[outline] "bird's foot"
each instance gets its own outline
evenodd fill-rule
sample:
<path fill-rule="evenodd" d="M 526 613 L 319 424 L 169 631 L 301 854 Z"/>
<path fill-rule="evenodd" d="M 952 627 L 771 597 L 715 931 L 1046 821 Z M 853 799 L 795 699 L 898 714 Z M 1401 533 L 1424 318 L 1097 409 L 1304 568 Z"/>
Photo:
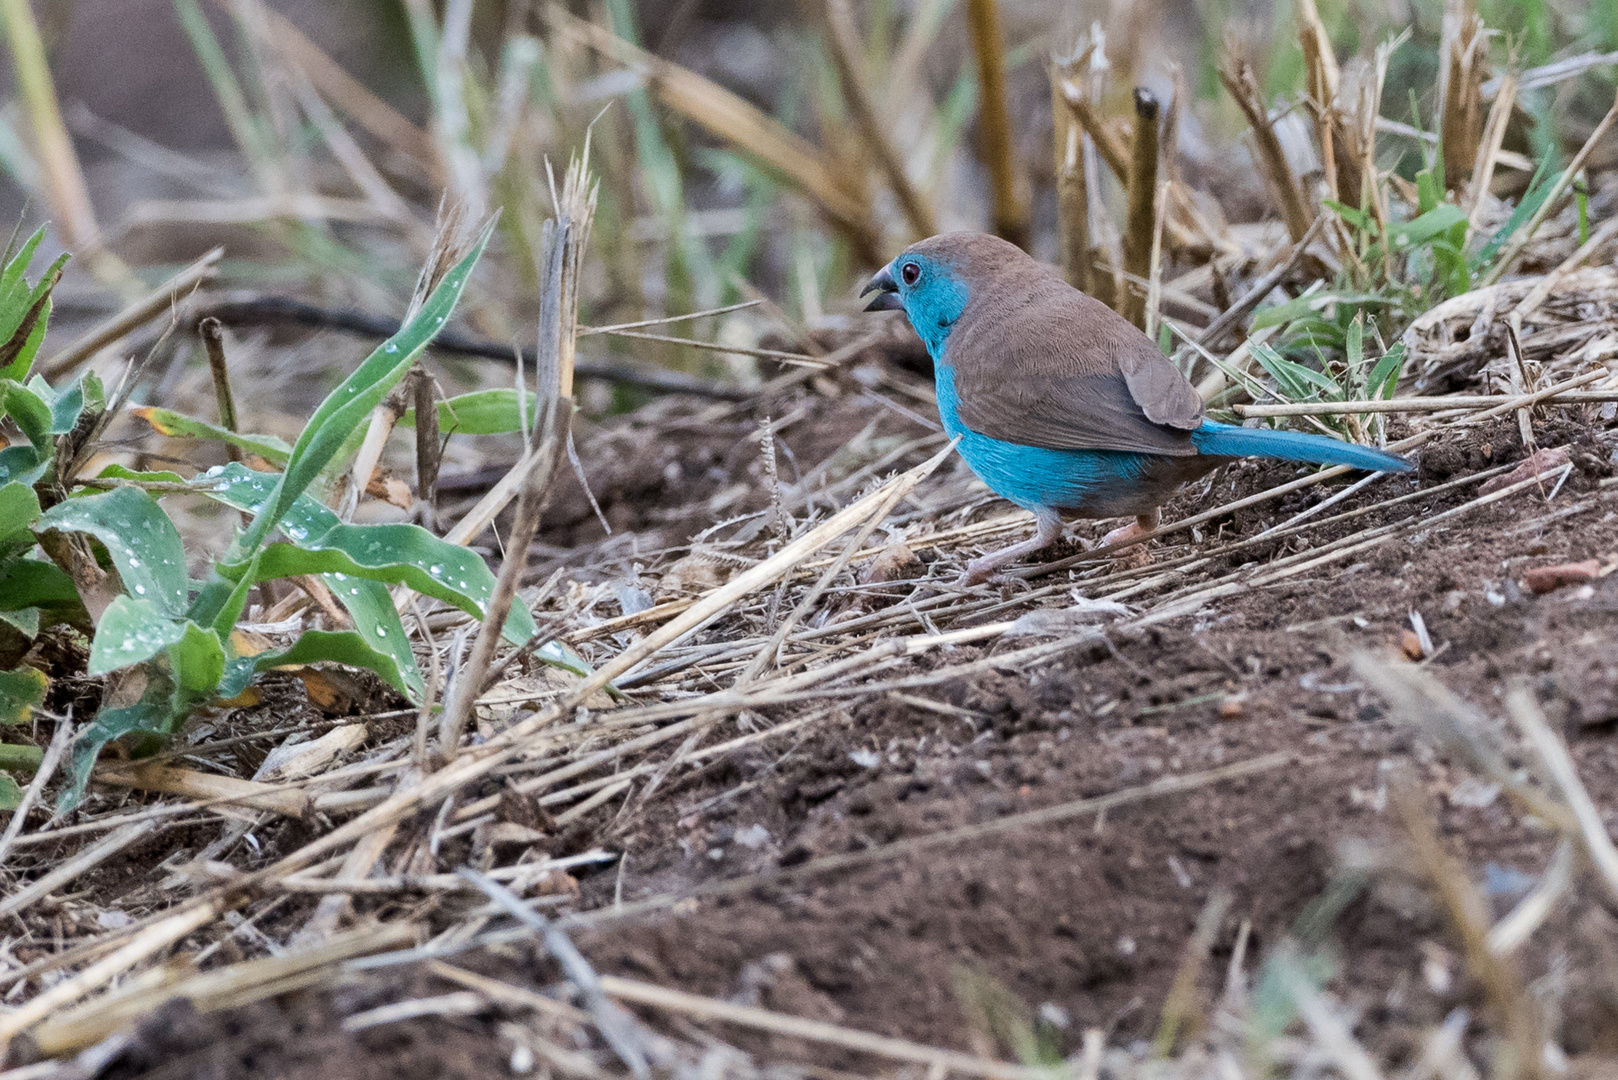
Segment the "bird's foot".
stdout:
<path fill-rule="evenodd" d="M 1156 526 L 1156 521 L 1147 516 L 1140 516 L 1133 522 L 1111 531 L 1104 535 L 1097 546 L 1102 548 L 1135 540 L 1152 531 Z M 1145 544 L 1137 544 L 1117 552 L 1113 556 L 1116 563 L 1124 567 L 1135 567 L 1150 564 L 1152 557 Z"/>

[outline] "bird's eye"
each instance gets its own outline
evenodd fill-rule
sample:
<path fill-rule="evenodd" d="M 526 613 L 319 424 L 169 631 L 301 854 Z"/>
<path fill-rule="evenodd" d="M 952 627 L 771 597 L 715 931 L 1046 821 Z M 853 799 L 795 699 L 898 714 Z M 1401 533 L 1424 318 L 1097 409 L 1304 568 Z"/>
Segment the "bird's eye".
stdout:
<path fill-rule="evenodd" d="M 914 285 L 920 277 L 920 268 L 918 264 L 914 263 L 907 263 L 902 266 L 901 271 L 901 278 L 906 285 Z"/>

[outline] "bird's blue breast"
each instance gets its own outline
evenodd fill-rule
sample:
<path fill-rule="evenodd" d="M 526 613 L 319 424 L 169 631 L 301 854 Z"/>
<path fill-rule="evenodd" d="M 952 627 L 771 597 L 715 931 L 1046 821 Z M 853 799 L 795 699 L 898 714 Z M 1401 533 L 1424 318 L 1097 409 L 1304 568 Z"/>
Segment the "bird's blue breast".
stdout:
<path fill-rule="evenodd" d="M 952 437 L 960 437 L 959 452 L 975 473 L 998 495 L 1028 510 L 1050 508 L 1099 512 L 1116 500 L 1130 501 L 1128 497 L 1140 483 L 1150 459 L 1145 455 L 1113 451 L 1051 449 L 1022 445 L 995 439 L 969 430 L 960 420 L 953 368 L 935 357 L 936 396 L 945 431 Z M 1121 507 L 1119 513 L 1135 512 Z"/>

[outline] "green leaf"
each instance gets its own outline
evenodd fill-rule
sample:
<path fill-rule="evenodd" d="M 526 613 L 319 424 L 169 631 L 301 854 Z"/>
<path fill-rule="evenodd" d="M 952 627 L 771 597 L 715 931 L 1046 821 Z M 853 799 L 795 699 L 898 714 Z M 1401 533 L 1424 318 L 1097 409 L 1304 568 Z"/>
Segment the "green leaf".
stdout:
<path fill-rule="evenodd" d="M 1329 377 L 1304 366 L 1285 359 L 1266 345 L 1256 344 L 1250 347 L 1251 354 L 1280 385 L 1290 400 L 1317 400 L 1320 393 L 1327 394 L 1327 400 L 1341 400 L 1343 396 L 1342 388 Z"/>
<path fill-rule="evenodd" d="M 101 479 L 126 479 L 136 481 L 160 483 L 188 483 L 187 479 L 176 472 L 162 470 L 154 471 L 136 471 L 116 463 L 106 466 L 97 476 Z"/>
<path fill-rule="evenodd" d="M 455 397 L 437 404 L 439 429 L 443 435 L 455 434 L 482 435 L 511 433 L 523 431 L 523 417 L 519 410 L 519 396 L 517 390 L 508 388 L 477 391 Z M 415 427 L 415 409 L 405 411 L 399 422 L 400 427 Z M 528 422 L 533 423 L 535 394 L 525 393 Z"/>
<path fill-rule="evenodd" d="M 50 434 L 55 435 L 64 435 L 74 430 L 85 407 L 85 388 L 82 379 L 75 381 L 52 402 L 51 411 Z"/>
<path fill-rule="evenodd" d="M 41 747 L 25 744 L 0 744 L 0 768 L 7 771 L 33 773 L 37 770 L 43 759 L 44 751 Z"/>
<path fill-rule="evenodd" d="M 130 735 L 141 734 L 148 736 L 141 749 L 146 749 L 161 737 L 171 733 L 178 719 L 170 709 L 171 684 L 164 677 L 152 677 L 141 701 L 131 706 L 109 709 L 104 707 L 76 738 L 66 787 L 58 797 L 57 808 L 60 813 L 70 812 L 81 800 L 97 757 L 108 742 Z"/>
<path fill-rule="evenodd" d="M 204 628 L 187 621 L 180 639 L 167 649 L 175 686 L 172 708 L 178 715 L 215 696 L 225 672 L 226 652 L 219 634 L 212 628 Z"/>
<path fill-rule="evenodd" d="M 6 811 L 13 810 L 20 806 L 24 795 L 23 790 L 11 776 L 4 772 L 0 772 L 0 811 Z"/>
<path fill-rule="evenodd" d="M 189 585 L 185 568 L 185 556 L 178 531 L 158 503 L 143 491 L 125 487 L 99 495 L 64 501 L 41 515 L 36 531 L 54 530 L 87 533 L 106 546 L 126 590 L 135 598 L 143 598 L 175 618 L 185 612 Z"/>
<path fill-rule="evenodd" d="M 171 437 L 212 440 L 227 443 L 257 455 L 273 465 L 283 466 L 290 456 L 291 447 L 275 436 L 238 434 L 214 424 L 165 409 L 154 407 L 129 408 L 130 413 L 143 419 L 158 433 Z"/>
<path fill-rule="evenodd" d="M 254 581 L 305 574 L 330 574 L 407 585 L 418 592 L 447 602 L 481 619 L 496 580 L 480 556 L 466 548 L 445 541 L 418 526 L 403 524 L 353 525 L 342 522 L 332 510 L 307 496 L 298 498 L 278 525 L 291 542 L 264 547 Z M 234 463 L 204 473 L 215 482 L 202 488 L 202 494 L 249 512 L 268 501 L 277 478 Z M 514 643 L 523 643 L 536 631 L 531 617 L 521 605 L 514 605 L 503 632 Z M 334 590 L 341 599 L 357 595 L 340 581 Z M 221 567 L 224 575 L 242 581 L 239 567 Z"/>
<path fill-rule="evenodd" d="M 403 681 L 402 691 L 414 702 L 419 703 L 425 696 L 425 682 L 418 667 L 405 630 L 387 587 L 383 582 L 328 573 L 322 578 L 353 619 L 356 630 L 372 649 L 391 658 Z"/>
<path fill-rule="evenodd" d="M 1450 203 L 1441 203 L 1410 221 L 1390 226 L 1390 240 L 1395 251 L 1406 251 L 1431 241 L 1456 225 L 1465 223 L 1467 219 L 1464 210 Z"/>
<path fill-rule="evenodd" d="M 0 347 L 0 378 L 10 378 L 20 380 L 27 376 L 43 342 L 47 328 L 52 305 L 50 297 L 46 296 L 41 302 L 29 332 L 25 335 L 13 337 L 7 345 Z"/>
<path fill-rule="evenodd" d="M 375 649 L 354 631 L 307 631 L 288 649 L 261 654 L 254 658 L 254 669 L 260 672 L 279 666 L 332 662 L 373 671 L 391 685 L 409 695 L 410 690 L 404 675 L 391 655 Z"/>
<path fill-rule="evenodd" d="M 1491 264 L 1498 253 L 1541 207 L 1555 184 L 1555 179 L 1552 175 L 1553 163 L 1552 156 L 1548 154 L 1541 159 L 1519 204 L 1501 227 L 1494 233 L 1472 261 L 1473 272 L 1481 270 Z"/>
<path fill-rule="evenodd" d="M 42 478 L 47 468 L 47 461 L 40 458 L 38 452 L 31 446 L 13 446 L 0 451 L 0 483 L 18 483 L 31 486 Z"/>
<path fill-rule="evenodd" d="M 27 722 L 31 717 L 34 709 L 43 703 L 50 680 L 43 672 L 29 666 L 21 666 L 11 671 L 0 671 L 0 724 L 14 725 Z"/>
<path fill-rule="evenodd" d="M 492 224 L 486 227 L 468 254 L 445 275 L 414 317 L 367 358 L 317 408 L 291 452 L 285 468 L 264 508 L 238 541 L 240 558 L 252 554 L 291 508 L 296 499 L 330 463 L 344 443 L 408 371 L 414 361 L 448 321 L 491 234 Z"/>
<path fill-rule="evenodd" d="M 0 620 L 10 625 L 25 635 L 29 639 L 37 638 L 41 622 L 41 613 L 37 607 L 28 607 L 12 610 L 0 610 Z"/>
<path fill-rule="evenodd" d="M 1372 399 L 1384 399 L 1393 397 L 1402 372 L 1405 355 L 1404 343 L 1395 343 L 1388 353 L 1378 360 L 1367 380 L 1367 394 Z"/>
<path fill-rule="evenodd" d="M 35 391 L 13 380 L 0 381 L 0 415 L 10 416 L 36 450 L 49 452 L 52 418 L 50 405 Z"/>
<path fill-rule="evenodd" d="M 24 542 L 28 548 L 34 544 L 31 527 L 41 514 L 41 509 L 37 496 L 30 485 L 13 482 L 0 487 L 0 546 Z M 0 605 L 4 605 L 4 590 L 0 588 Z"/>
<path fill-rule="evenodd" d="M 1360 232 L 1374 234 L 1376 230 L 1376 223 L 1368 214 L 1337 201 L 1328 199 L 1322 201 L 1323 205 L 1332 210 L 1346 222 Z"/>
<path fill-rule="evenodd" d="M 89 675 L 101 675 L 148 660 L 184 639 L 192 623 L 175 618 L 152 601 L 120 595 L 111 602 L 103 613 L 92 642 L 87 671 Z"/>

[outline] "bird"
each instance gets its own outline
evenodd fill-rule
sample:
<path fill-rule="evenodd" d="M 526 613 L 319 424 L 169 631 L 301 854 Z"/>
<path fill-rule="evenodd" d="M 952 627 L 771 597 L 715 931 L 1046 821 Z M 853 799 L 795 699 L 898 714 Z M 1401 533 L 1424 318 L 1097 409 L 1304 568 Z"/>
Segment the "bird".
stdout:
<path fill-rule="evenodd" d="M 1067 283 L 1058 271 L 997 236 L 949 232 L 912 244 L 873 276 L 860 295 L 877 294 L 865 311 L 903 310 L 933 360 L 938 408 L 943 426 L 969 467 L 993 492 L 1034 514 L 1035 536 L 970 561 L 962 580 L 966 585 L 988 581 L 1004 566 L 1048 548 L 1061 536 L 1063 515 L 1097 519 L 1134 516 L 1135 521 L 1106 535 L 1103 544 L 1133 539 L 1158 527 L 1161 505 L 1182 485 L 1238 458 L 1251 456 L 1404 473 L 1413 467 L 1404 459 L 1358 444 L 1305 433 L 1227 425 L 1207 419 L 1202 399 L 1185 376 L 1142 331 L 1108 307 Z"/>

